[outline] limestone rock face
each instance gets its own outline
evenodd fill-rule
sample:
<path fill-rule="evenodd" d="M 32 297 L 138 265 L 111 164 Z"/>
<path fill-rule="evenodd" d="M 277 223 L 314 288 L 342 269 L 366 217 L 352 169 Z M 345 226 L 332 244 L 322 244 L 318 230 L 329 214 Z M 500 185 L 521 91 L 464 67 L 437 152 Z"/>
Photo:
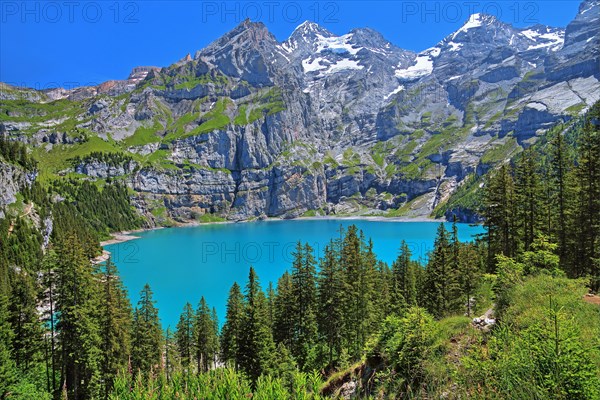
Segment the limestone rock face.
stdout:
<path fill-rule="evenodd" d="M 60 99 L 77 105 L 60 119 L 54 112 L 44 122 L 25 121 L 21 109 L 8 109 L 0 125 L 0 133 L 52 151 L 55 146 L 78 146 L 96 135 L 113 151 L 131 155 L 132 161 L 114 165 L 94 161 L 74 166 L 73 171 L 95 179 L 122 177 L 136 193 L 134 203 L 143 211 L 153 207 L 166 207 L 171 217 L 183 220 L 211 212 L 233 220 L 273 216 L 291 218 L 315 209 L 325 213 L 384 211 L 402 206 L 412 215 L 423 217 L 448 200 L 468 177 L 479 176 L 532 143 L 558 121 L 569 121 L 600 99 L 600 0 L 584 0 L 576 17 L 565 29 L 538 25 L 519 29 L 488 15 L 473 14 L 460 29 L 419 54 L 398 48 L 373 29 L 355 29 L 340 37 L 312 22 L 304 22 L 282 43 L 261 23 L 246 21 L 192 56 L 188 55 L 168 67 L 136 67 L 127 79 L 84 88 L 35 91 L 1 85 L 0 99 L 45 103 Z M 453 211 L 464 220 L 478 219 L 470 210 L 458 209 Z M 15 197 L 12 188 L 3 193 L 3 202 Z"/>

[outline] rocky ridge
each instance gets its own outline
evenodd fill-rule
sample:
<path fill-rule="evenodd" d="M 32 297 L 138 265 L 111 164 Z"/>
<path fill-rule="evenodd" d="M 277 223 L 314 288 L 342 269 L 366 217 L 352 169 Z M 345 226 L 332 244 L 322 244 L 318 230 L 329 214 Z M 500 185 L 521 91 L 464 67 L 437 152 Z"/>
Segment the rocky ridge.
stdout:
<path fill-rule="evenodd" d="M 134 204 L 152 220 L 191 220 L 208 213 L 234 220 L 268 217 L 294 217 L 315 212 L 423 216 L 438 210 L 460 186 L 530 145 L 551 126 L 579 115 L 600 98 L 600 1 L 585 0 L 576 18 L 564 29 L 538 25 L 521 30 L 485 14 L 473 14 L 461 28 L 431 48 L 417 54 L 398 48 L 372 29 L 356 29 L 340 37 L 309 21 L 299 26 L 285 42 L 279 42 L 262 23 L 246 21 L 205 48 L 165 68 L 146 67 L 135 69 L 126 81 L 111 81 L 95 87 L 39 91 L 0 86 L 0 133 L 30 144 L 44 168 L 57 175 L 73 172 L 90 179 L 123 179 L 135 192 Z M 128 155 L 118 166 L 91 158 L 74 167 L 68 159 L 98 151 Z M 476 218 L 466 210 L 455 210 L 466 219 Z M 60 158 L 62 163 L 47 161 Z"/>

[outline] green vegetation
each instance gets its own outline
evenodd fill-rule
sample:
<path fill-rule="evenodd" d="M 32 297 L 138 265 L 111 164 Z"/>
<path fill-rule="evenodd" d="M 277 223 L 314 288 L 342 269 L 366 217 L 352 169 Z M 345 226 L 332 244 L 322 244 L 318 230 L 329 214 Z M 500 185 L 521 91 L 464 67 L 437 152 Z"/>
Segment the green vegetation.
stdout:
<path fill-rule="evenodd" d="M 137 128 L 133 135 L 126 138 L 121 142 L 125 147 L 140 146 L 152 143 L 158 142 L 162 139 L 156 134 L 164 128 L 157 120 L 152 127 L 141 127 Z"/>
<path fill-rule="evenodd" d="M 251 265 L 245 285 L 232 284 L 221 330 L 216 313 L 200 292 L 197 309 L 186 303 L 175 331 L 162 331 L 151 287 L 144 285 L 134 308 L 112 262 L 94 264 L 89 261 L 100 253 L 99 241 L 113 232 L 142 226 L 142 222 L 131 206 L 129 189 L 112 178 L 95 182 L 58 176 L 69 165 L 97 160 L 115 166 L 141 158 L 126 155 L 118 143 L 93 137 L 73 146 L 55 145 L 50 152 L 38 147 L 32 154 L 51 175 L 22 190 L 15 205 L 4 210 L 0 225 L 0 398 L 67 399 L 223 398 L 310 399 L 349 397 L 374 398 L 600 399 L 600 312 L 597 305 L 586 303 L 586 293 L 600 291 L 600 108 L 598 104 L 572 126 L 562 126 L 482 179 L 471 176 L 444 209 L 463 207 L 480 210 L 487 233 L 470 244 L 459 241 L 456 223 L 450 231 L 440 223 L 432 251 L 421 261 L 415 261 L 407 242 L 400 242 L 397 258 L 390 266 L 377 258 L 372 241 L 355 226 L 341 229 L 319 254 L 307 243 L 297 242 L 290 267 L 274 284 L 263 285 Z M 447 129 L 420 142 L 414 137 L 398 150 L 408 159 L 385 169 L 413 178 L 435 172 L 435 164 L 428 158 L 468 130 L 451 129 L 455 121 L 449 120 Z M 194 112 L 167 127 L 171 139 L 218 129 L 230 123 L 231 100 L 219 99 L 197 127 L 185 133 L 198 114 Z M 1 160 L 30 172 L 37 166 L 23 145 L 0 142 Z M 255 104 L 246 103 L 245 122 L 277 110 L 277 89 L 268 89 Z M 159 167 L 189 170 L 202 167 L 187 162 L 181 168 L 168 161 L 168 150 L 158 150 L 142 161 Z M 513 153 L 516 143 L 513 138 L 486 153 L 483 160 L 494 163 Z M 352 173 L 361 170 L 361 155 L 349 148 L 344 152 L 342 164 Z M 383 168 L 392 142 L 375 146 L 370 157 Z M 312 153 L 310 144 L 290 144 L 282 158 L 291 157 L 293 148 Z M 141 143 L 153 138 L 154 132 L 140 131 L 132 142 Z M 152 211 L 155 217 L 165 217 L 165 206 L 157 202 Z M 40 116 L 53 107 L 69 107 L 66 102 L 35 110 Z M 202 223 L 220 220 L 214 214 L 200 215 Z M 472 317 L 486 313 L 487 321 L 473 323 Z M 421 144 L 414 162 L 407 157 Z M 321 169 L 320 161 L 304 167 Z M 482 110 L 468 110 L 472 119 Z"/>
<path fill-rule="evenodd" d="M 178 81 L 179 80 L 183 79 L 183 82 L 178 83 L 174 85 L 174 89 L 178 90 L 183 89 L 191 90 L 197 86 L 210 83 L 218 85 L 227 85 L 228 81 L 227 77 L 223 75 L 217 75 L 205 74 L 198 77 L 188 76 L 178 77 Z"/>
<path fill-rule="evenodd" d="M 197 218 L 198 222 L 203 223 L 209 223 L 222 222 L 226 221 L 226 219 L 217 215 L 206 213 L 204 214 L 203 214 Z"/>
<path fill-rule="evenodd" d="M 122 151 L 113 140 L 106 141 L 96 136 L 92 136 L 89 140 L 71 145 L 54 145 L 51 150 L 47 150 L 43 147 L 38 147 L 33 150 L 33 156 L 38 162 L 41 173 L 40 177 L 42 181 L 46 181 L 55 177 L 61 171 L 71 166 L 68 160 L 78 158 L 82 158 L 93 153 L 117 153 Z"/>
<path fill-rule="evenodd" d="M 520 149 L 516 139 L 514 137 L 510 137 L 502 144 L 493 144 L 491 148 L 486 151 L 481 158 L 481 162 L 485 164 L 490 164 L 492 165 L 507 159 L 516 152 Z"/>

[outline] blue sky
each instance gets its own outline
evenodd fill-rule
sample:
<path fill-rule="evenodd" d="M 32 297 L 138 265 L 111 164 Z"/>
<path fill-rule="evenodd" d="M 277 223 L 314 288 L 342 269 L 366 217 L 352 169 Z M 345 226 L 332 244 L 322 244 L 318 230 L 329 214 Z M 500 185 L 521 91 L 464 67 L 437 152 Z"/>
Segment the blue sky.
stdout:
<path fill-rule="evenodd" d="M 69 88 L 82 85 L 97 84 L 110 79 L 125 79 L 133 67 L 141 65 L 167 66 L 189 53 L 193 53 L 233 28 L 246 17 L 264 22 L 280 41 L 286 39 L 296 26 L 305 20 L 315 21 L 336 34 L 343 34 L 356 27 L 370 27 L 380 32 L 395 45 L 409 50 L 420 51 L 432 46 L 457 29 L 467 20 L 470 13 L 481 12 L 495 15 L 503 21 L 519 27 L 541 24 L 564 27 L 575 17 L 580 3 L 576 0 L 488 1 L 285 1 L 276 0 L 254 1 L 97 1 L 32 1 L 28 2 L 1 0 L 0 5 L 0 81 L 41 89 L 60 86 Z"/>

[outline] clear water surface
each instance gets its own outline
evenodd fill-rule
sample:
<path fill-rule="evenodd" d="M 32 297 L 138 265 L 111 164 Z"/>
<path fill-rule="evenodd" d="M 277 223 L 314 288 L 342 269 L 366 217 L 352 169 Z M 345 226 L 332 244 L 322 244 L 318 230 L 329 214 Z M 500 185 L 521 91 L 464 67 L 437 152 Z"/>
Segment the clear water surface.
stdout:
<path fill-rule="evenodd" d="M 174 329 L 184 305 L 188 300 L 195 308 L 203 295 L 211 307 L 216 307 L 220 323 L 223 323 L 228 292 L 235 280 L 244 288 L 250 265 L 255 267 L 264 290 L 270 281 L 275 285 L 278 279 L 291 265 L 293 249 L 298 241 L 308 242 L 315 250 L 317 258 L 321 256 L 326 245 L 332 237 L 339 237 L 339 229 L 354 224 L 373 240 L 375 252 L 380 260 L 391 264 L 396 257 L 402 239 L 407 242 L 416 260 L 425 260 L 432 247 L 439 222 L 402 222 L 358 220 L 296 220 L 222 224 L 209 224 L 191 227 L 181 227 L 148 231 L 136 234 L 140 239 L 113 245 L 106 246 L 118 268 L 135 307 L 138 300 L 138 295 L 144 284 L 149 283 L 153 291 L 163 327 Z M 474 240 L 475 235 L 483 232 L 483 227 L 459 224 L 459 236 L 462 241 Z M 452 228 L 448 222 L 445 227 Z"/>

